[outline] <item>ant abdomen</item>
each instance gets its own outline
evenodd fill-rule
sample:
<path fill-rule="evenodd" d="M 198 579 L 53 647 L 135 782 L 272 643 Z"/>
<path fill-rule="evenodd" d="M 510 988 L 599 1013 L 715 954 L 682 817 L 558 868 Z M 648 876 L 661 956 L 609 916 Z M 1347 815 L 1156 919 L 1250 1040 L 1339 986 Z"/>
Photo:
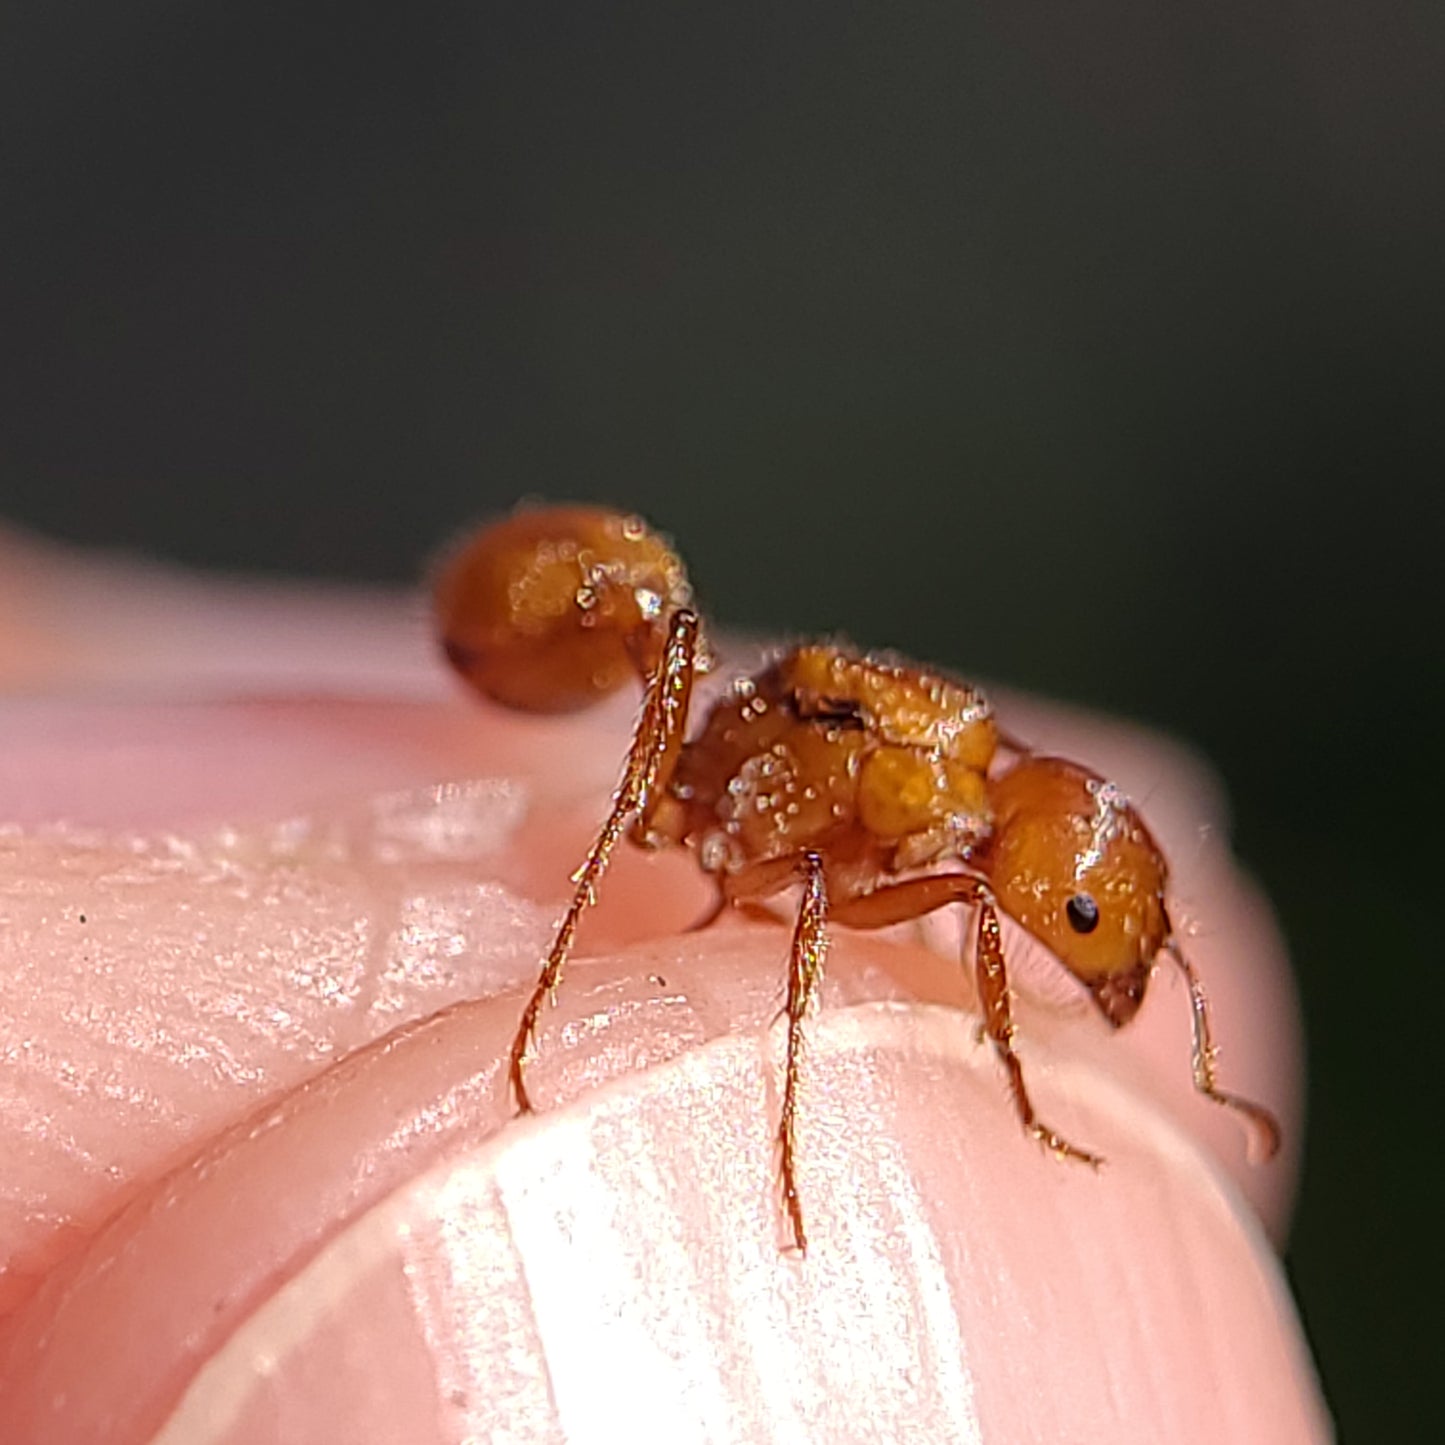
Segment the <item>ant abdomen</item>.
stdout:
<path fill-rule="evenodd" d="M 631 682 L 646 681 L 660 660 L 670 617 L 691 602 L 685 570 L 669 544 L 638 517 L 600 508 L 571 506 L 525 509 L 478 532 L 444 562 L 435 589 L 434 604 L 441 645 L 452 665 L 480 693 L 507 706 L 535 712 L 564 712 L 583 708 Z"/>

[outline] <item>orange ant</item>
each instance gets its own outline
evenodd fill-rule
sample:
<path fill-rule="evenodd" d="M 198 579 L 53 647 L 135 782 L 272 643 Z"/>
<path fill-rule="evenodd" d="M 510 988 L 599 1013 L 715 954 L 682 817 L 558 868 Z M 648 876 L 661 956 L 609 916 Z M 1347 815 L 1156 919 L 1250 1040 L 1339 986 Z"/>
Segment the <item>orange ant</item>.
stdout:
<path fill-rule="evenodd" d="M 1000 1057 L 1023 1128 L 1056 1155 L 1099 1164 L 1037 1117 L 1018 1057 L 999 918 L 1004 912 L 1053 952 L 1116 1029 L 1135 1017 L 1161 953 L 1182 970 L 1191 1000 L 1193 1082 L 1199 1092 L 1253 1122 L 1267 1158 L 1279 1148 L 1280 1128 L 1269 1112 L 1218 1087 L 1208 1006 L 1200 980 L 1174 937 L 1165 906 L 1167 861 L 1140 817 L 1116 786 L 1071 760 L 1037 755 L 1001 734 L 982 693 L 936 672 L 826 644 L 795 646 L 723 692 L 691 739 L 687 735 L 693 680 L 712 663 L 682 564 L 667 542 L 637 517 L 580 506 L 523 510 L 478 532 L 452 557 L 439 578 L 435 600 L 441 642 L 452 665 L 481 693 L 513 707 L 545 712 L 578 709 L 640 677 L 645 697 L 611 809 L 574 878 L 575 890 L 524 1010 L 509 1055 L 509 1081 L 520 1112 L 532 1110 L 524 1073 L 543 1004 L 555 996 L 580 922 L 626 829 L 641 846 L 684 845 L 719 885 L 715 919 L 727 906 L 763 900 L 801 882 L 803 894 L 792 936 L 787 984 L 785 1081 L 779 1135 L 783 1200 L 798 1251 L 808 1242 L 796 1175 L 796 1130 L 803 1022 L 819 991 L 830 920 L 862 930 L 890 926 L 956 903 L 975 911 L 973 961 L 986 1031 Z"/>

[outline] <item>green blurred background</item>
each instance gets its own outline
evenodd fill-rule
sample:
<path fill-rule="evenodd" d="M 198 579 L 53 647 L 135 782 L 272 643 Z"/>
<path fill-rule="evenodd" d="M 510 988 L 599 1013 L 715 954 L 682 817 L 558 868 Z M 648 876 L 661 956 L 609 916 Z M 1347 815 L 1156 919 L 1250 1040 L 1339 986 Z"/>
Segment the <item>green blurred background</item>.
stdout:
<path fill-rule="evenodd" d="M 1442 1351 L 1438 1041 L 1445 1014 L 1433 949 L 1442 847 L 1440 569 L 1445 385 L 1445 6 L 1217 0 L 1199 6 L 1071 3 L 596 5 L 129 4 L 62 0 L 10 20 L 0 59 L 0 511 L 56 535 L 224 566 L 376 578 L 412 578 L 439 537 L 523 494 L 604 499 L 643 510 L 679 537 L 712 613 L 736 627 L 833 631 L 1128 714 L 1180 733 L 1218 762 L 1237 800 L 1237 846 L 1277 899 L 1299 966 L 1313 1060 L 1307 1172 L 1289 1263 L 1330 1401 L 1347 1439 L 1430 1438 L 1426 1393 Z"/>

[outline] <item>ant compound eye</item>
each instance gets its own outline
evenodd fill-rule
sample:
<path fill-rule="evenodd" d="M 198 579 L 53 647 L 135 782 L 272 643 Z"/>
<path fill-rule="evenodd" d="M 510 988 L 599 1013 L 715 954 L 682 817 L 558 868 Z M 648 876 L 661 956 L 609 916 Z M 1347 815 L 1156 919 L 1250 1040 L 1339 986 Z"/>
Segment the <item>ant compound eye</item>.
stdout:
<path fill-rule="evenodd" d="M 1066 913 L 1070 926 L 1079 934 L 1090 934 L 1097 926 L 1099 921 L 1099 910 L 1095 899 L 1089 893 L 1081 893 L 1070 897 L 1066 905 Z"/>

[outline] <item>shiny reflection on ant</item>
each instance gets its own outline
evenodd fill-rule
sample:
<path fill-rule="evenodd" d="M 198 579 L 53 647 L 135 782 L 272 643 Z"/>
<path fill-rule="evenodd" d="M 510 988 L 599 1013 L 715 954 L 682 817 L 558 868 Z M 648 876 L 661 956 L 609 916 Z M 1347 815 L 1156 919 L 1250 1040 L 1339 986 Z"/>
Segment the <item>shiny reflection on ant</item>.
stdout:
<path fill-rule="evenodd" d="M 573 506 L 523 510 L 480 531 L 453 554 L 437 580 L 435 611 L 442 647 L 454 667 L 482 694 L 514 708 L 551 713 L 585 707 L 637 678 L 644 699 L 610 811 L 574 878 L 575 890 L 523 1012 L 509 1055 L 509 1083 L 520 1111 L 531 1111 L 525 1071 L 544 1003 L 556 995 L 579 925 L 625 832 L 642 847 L 686 846 L 719 887 L 717 909 L 764 899 L 802 884 L 789 955 L 785 1076 L 779 1133 L 782 1196 L 796 1249 L 806 1251 L 807 1237 L 797 1178 L 797 1128 L 803 1025 L 820 989 L 829 920 L 858 929 L 885 928 L 957 903 L 973 911 L 972 961 L 987 1034 L 1001 1059 L 1023 1129 L 1056 1155 L 1097 1165 L 1099 1157 L 1065 1139 L 1035 1113 L 1017 1050 L 999 918 L 1005 913 L 1037 939 L 1084 985 L 1103 1017 L 1117 1029 L 1138 1013 L 1156 959 L 1166 957 L 1183 972 L 1191 1001 L 1193 1082 L 1198 1092 L 1243 1116 L 1255 1128 L 1266 1158 L 1279 1148 L 1280 1128 L 1270 1112 L 1218 1087 L 1208 1004 L 1200 979 L 1175 939 L 1166 909 L 1167 861 L 1141 818 L 1116 786 L 1074 761 L 1034 754 L 1000 734 L 987 699 L 973 687 L 922 667 L 823 644 L 794 646 L 724 691 L 689 738 L 693 682 L 712 662 L 683 567 L 670 545 L 638 518 L 602 509 Z"/>

